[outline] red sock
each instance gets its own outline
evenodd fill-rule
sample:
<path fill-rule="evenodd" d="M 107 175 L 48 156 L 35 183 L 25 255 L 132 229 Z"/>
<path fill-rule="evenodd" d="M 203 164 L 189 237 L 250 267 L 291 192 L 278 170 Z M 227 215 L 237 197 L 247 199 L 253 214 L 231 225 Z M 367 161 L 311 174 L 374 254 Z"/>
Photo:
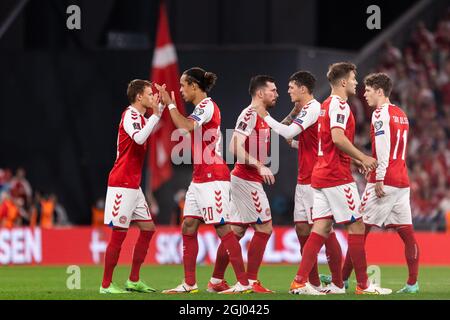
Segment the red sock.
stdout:
<path fill-rule="evenodd" d="M 332 282 L 337 286 L 341 288 L 343 287 L 342 270 L 342 253 L 341 248 L 334 232 L 331 232 L 325 243 L 327 260 L 332 276 Z"/>
<path fill-rule="evenodd" d="M 153 235 L 155 231 L 140 231 L 140 234 L 135 245 L 133 255 L 132 266 L 130 275 L 129 280 L 135 282 L 139 281 L 139 274 L 141 266 L 144 261 L 147 254 L 148 248 Z"/>
<path fill-rule="evenodd" d="M 355 271 L 357 281 L 358 285 L 361 289 L 366 289 L 368 284 L 367 267 L 366 257 L 365 250 L 365 234 L 349 234 L 348 239 L 348 249 Z"/>
<path fill-rule="evenodd" d="M 258 271 L 261 264 L 267 243 L 271 235 L 266 233 L 256 231 L 253 236 L 249 246 L 248 253 L 248 257 L 247 274 L 249 279 L 253 280 L 257 280 Z"/>
<path fill-rule="evenodd" d="M 196 282 L 196 261 L 198 253 L 198 244 L 197 233 L 192 234 L 188 235 L 183 234 L 183 259 L 185 278 L 185 283 L 190 286 L 193 286 Z"/>
<path fill-rule="evenodd" d="M 317 263 L 317 255 L 325 242 L 326 238 L 312 231 L 304 247 L 303 251 L 302 260 L 299 267 L 295 280 L 300 283 L 304 283 L 308 280 L 308 276 L 310 273 L 315 263 Z"/>
<path fill-rule="evenodd" d="M 249 284 L 247 275 L 245 271 L 245 268 L 242 256 L 242 253 L 240 245 L 233 232 L 231 231 L 225 235 L 221 238 L 222 244 L 223 242 L 225 248 L 229 255 L 229 259 L 233 267 L 237 279 L 241 284 L 245 286 Z"/>
<path fill-rule="evenodd" d="M 214 264 L 214 269 L 212 277 L 216 278 L 217 279 L 224 279 L 224 275 L 227 267 L 229 263 L 229 257 L 227 252 L 222 241 L 221 241 L 217 250 L 215 265 Z M 240 238 L 238 235 L 237 235 L 235 235 L 236 238 L 239 242 Z"/>
<path fill-rule="evenodd" d="M 318 270 L 317 258 L 316 261 L 310 272 L 308 277 L 308 281 L 313 285 L 317 287 L 320 286 L 320 280 Z M 300 251 L 303 257 L 303 250 L 305 245 L 307 241 L 309 236 L 298 236 L 299 241 L 300 243 L 301 249 Z"/>
<path fill-rule="evenodd" d="M 102 285 L 103 288 L 108 288 L 112 280 L 113 273 L 114 269 L 117 264 L 120 254 L 122 244 L 126 236 L 127 232 L 123 231 L 113 230 L 111 236 L 110 240 L 105 253 L 104 271 Z"/>
<path fill-rule="evenodd" d="M 348 250 L 345 258 L 344 265 L 342 269 L 342 276 L 343 280 L 348 280 L 353 270 L 353 264 Z M 366 240 L 371 228 L 371 226 L 365 225 L 365 242 Z"/>
<path fill-rule="evenodd" d="M 413 226 L 405 226 L 397 228 L 397 232 L 402 239 L 404 243 L 405 247 L 405 255 L 408 266 L 409 275 L 407 283 L 408 285 L 412 285 L 417 282 L 419 263 L 419 248 L 416 240 L 414 235 Z"/>

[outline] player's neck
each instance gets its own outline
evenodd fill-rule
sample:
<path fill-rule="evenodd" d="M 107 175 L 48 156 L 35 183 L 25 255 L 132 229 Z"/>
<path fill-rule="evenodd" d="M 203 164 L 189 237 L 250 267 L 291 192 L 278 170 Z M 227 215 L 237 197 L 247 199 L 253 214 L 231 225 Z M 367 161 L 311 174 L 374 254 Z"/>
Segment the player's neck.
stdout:
<path fill-rule="evenodd" d="M 205 93 L 201 93 L 196 96 L 192 102 L 195 106 L 199 104 L 200 102 L 206 98 L 207 98 L 207 94 Z"/>
<path fill-rule="evenodd" d="M 306 96 L 301 98 L 299 102 L 300 102 L 301 106 L 304 106 L 311 101 L 314 100 L 314 96 L 312 95 L 308 95 Z"/>
<path fill-rule="evenodd" d="M 346 92 L 344 91 L 346 90 L 342 90 L 333 88 L 331 92 L 331 95 L 334 95 L 339 97 L 343 100 L 346 101 L 348 100 L 348 96 Z"/>
<path fill-rule="evenodd" d="M 135 104 L 130 105 L 137 110 L 138 110 L 138 112 L 142 115 L 144 115 L 146 111 L 146 108 L 141 105 Z"/>
<path fill-rule="evenodd" d="M 380 100 L 377 105 L 377 108 L 379 108 L 386 104 L 390 104 L 390 102 L 389 98 L 383 98 L 385 99 L 380 99 Z"/>

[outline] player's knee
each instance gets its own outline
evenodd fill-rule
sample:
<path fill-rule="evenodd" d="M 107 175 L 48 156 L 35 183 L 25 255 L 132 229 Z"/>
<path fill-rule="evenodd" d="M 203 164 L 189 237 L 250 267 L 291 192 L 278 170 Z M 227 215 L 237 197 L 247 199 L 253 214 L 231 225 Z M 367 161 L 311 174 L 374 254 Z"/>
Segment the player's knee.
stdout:
<path fill-rule="evenodd" d="M 196 232 L 197 230 L 197 222 L 195 219 L 191 218 L 187 218 L 183 220 L 182 227 L 182 233 L 185 234 L 191 234 Z"/>
<path fill-rule="evenodd" d="M 348 230 L 349 234 L 365 234 L 365 226 L 362 220 L 359 220 L 355 222 L 350 224 L 348 227 Z"/>
<path fill-rule="evenodd" d="M 295 229 L 298 237 L 299 236 L 308 236 L 310 234 L 310 230 L 311 230 L 309 225 L 304 223 L 296 223 L 295 225 Z"/>

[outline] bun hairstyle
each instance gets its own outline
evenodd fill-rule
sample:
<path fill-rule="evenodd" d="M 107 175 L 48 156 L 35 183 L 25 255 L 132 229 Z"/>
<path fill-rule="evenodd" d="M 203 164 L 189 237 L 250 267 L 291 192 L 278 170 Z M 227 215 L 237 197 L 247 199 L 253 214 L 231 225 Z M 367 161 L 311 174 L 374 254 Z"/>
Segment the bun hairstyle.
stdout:
<path fill-rule="evenodd" d="M 190 84 L 194 83 L 198 84 L 201 90 L 205 92 L 209 92 L 214 86 L 216 82 L 217 78 L 216 74 L 215 74 L 211 72 L 207 72 L 203 69 L 198 67 L 194 67 L 187 70 L 182 73 L 187 76 L 186 77 L 186 81 Z"/>

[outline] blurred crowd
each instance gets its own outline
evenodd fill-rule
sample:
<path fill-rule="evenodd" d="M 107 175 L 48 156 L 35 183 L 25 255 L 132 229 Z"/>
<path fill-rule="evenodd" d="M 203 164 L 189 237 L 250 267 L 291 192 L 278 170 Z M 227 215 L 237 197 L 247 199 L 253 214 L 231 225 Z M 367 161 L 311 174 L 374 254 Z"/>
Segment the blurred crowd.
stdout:
<path fill-rule="evenodd" d="M 390 100 L 405 110 L 410 121 L 409 146 L 407 162 L 409 169 L 411 188 L 411 204 L 414 223 L 417 227 L 423 224 L 425 228 L 431 224 L 436 228 L 445 220 L 450 211 L 450 31 L 450 7 L 444 17 L 438 22 L 434 32 L 428 29 L 423 22 L 419 22 L 406 44 L 403 48 L 397 48 L 392 43 L 387 42 L 381 55 L 378 65 L 374 71 L 387 73 L 393 80 L 394 85 Z M 356 143 L 370 153 L 369 122 L 371 111 L 363 97 L 364 87 L 360 85 L 357 96 L 353 98 L 350 104 L 355 111 L 358 129 Z"/>
<path fill-rule="evenodd" d="M 25 169 L 19 168 L 15 171 L 15 175 L 9 168 L 4 169 L 0 168 L 0 227 L 9 228 L 23 226 L 29 226 L 33 227 L 38 226 L 42 228 L 52 228 L 55 226 L 70 225 L 66 211 L 59 201 L 54 193 L 44 194 L 38 191 L 34 192 L 27 178 Z"/>

